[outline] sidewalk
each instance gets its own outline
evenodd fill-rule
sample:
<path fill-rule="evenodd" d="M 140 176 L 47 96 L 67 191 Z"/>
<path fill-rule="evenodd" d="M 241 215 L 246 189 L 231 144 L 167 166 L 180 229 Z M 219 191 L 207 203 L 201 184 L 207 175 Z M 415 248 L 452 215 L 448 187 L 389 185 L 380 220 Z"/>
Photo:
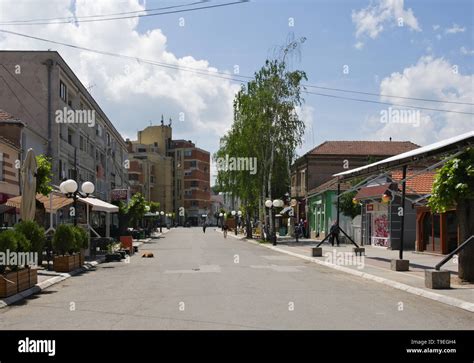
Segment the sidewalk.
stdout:
<path fill-rule="evenodd" d="M 0 299 L 0 309 L 4 308 L 8 306 L 16 303 L 32 295 L 40 293 L 45 289 L 67 279 L 71 277 L 92 269 L 97 265 L 105 261 L 105 258 L 102 256 L 93 261 L 86 261 L 83 266 L 75 270 L 68 273 L 62 273 L 54 271 L 50 271 L 42 269 L 38 269 L 38 283 L 34 286 L 29 289 L 23 291 L 5 298 Z"/>
<path fill-rule="evenodd" d="M 390 259 L 398 259 L 399 251 L 369 246 L 360 246 L 365 248 L 365 256 L 356 256 L 352 251 L 354 246 L 350 244 L 344 244 L 339 247 L 333 247 L 326 243 L 320 246 L 323 250 L 323 257 L 312 257 L 312 248 L 321 241 L 303 239 L 296 243 L 294 239 L 284 238 L 279 238 L 276 246 L 266 243 L 260 243 L 254 240 L 246 241 L 283 253 L 297 257 L 344 272 L 387 285 L 417 295 L 474 312 L 474 284 L 460 284 L 457 275 L 458 267 L 454 258 L 447 262 L 442 269 L 451 271 L 451 289 L 429 289 L 425 287 L 424 271 L 428 269 L 434 270 L 434 266 L 442 260 L 443 256 L 420 253 L 412 251 L 404 251 L 404 259 L 410 260 L 410 270 L 405 272 L 392 271 L 390 267 Z M 229 236 L 240 239 L 244 239 L 243 235 L 235 236 L 229 233 Z"/>

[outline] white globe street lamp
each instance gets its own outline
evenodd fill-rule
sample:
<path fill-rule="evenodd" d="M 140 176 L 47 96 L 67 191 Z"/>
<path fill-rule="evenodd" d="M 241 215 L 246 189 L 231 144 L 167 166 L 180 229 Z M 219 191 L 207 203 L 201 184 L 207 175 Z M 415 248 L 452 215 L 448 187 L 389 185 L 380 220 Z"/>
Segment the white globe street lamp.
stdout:
<path fill-rule="evenodd" d="M 95 190 L 95 187 L 93 183 L 91 182 L 84 182 L 81 188 L 83 192 L 84 193 L 88 195 L 93 194 Z"/>
<path fill-rule="evenodd" d="M 69 179 L 62 182 L 59 187 L 61 193 L 65 194 L 67 198 L 72 198 L 74 202 L 73 207 L 75 212 L 77 209 L 77 201 L 79 197 L 86 198 L 95 191 L 95 185 L 91 182 L 84 182 L 81 187 L 81 191 L 79 191 L 78 184 L 75 180 Z M 74 215 L 74 225 L 77 225 L 77 212 Z"/>

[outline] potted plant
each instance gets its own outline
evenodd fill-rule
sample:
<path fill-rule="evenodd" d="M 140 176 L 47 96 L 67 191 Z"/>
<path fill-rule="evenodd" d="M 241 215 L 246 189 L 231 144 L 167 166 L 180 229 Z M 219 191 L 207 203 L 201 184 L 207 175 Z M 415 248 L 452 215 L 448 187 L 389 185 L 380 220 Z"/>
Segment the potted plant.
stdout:
<path fill-rule="evenodd" d="M 114 241 L 113 241 L 107 245 L 107 249 L 108 253 L 105 255 L 106 261 L 107 262 L 120 261 L 120 260 L 125 257 L 119 252 L 115 250 L 117 249 L 115 248 L 117 243 Z"/>
<path fill-rule="evenodd" d="M 42 266 L 43 256 L 43 251 L 46 241 L 44 228 L 34 221 L 23 221 L 16 224 L 14 230 L 24 235 L 30 244 L 30 251 L 37 254 L 37 262 L 38 266 Z"/>
<path fill-rule="evenodd" d="M 79 254 L 79 264 L 80 266 L 84 265 L 84 250 L 88 248 L 89 239 L 88 237 L 88 233 L 82 228 L 77 226 L 73 227 L 73 228 L 75 235 L 75 250 L 80 253 Z"/>
<path fill-rule="evenodd" d="M 52 240 L 53 249 L 55 253 L 53 261 L 53 269 L 58 272 L 69 272 L 79 267 L 79 256 L 74 252 L 77 252 L 76 233 L 72 225 L 63 224 L 58 226 Z"/>
<path fill-rule="evenodd" d="M 30 252 L 31 245 L 28 239 L 20 232 L 13 230 L 8 230 L 0 233 L 0 297 L 6 297 L 22 291 L 34 286 L 37 282 L 37 269 L 31 269 L 28 265 L 28 260 L 20 258 L 19 252 L 24 253 Z M 25 257 L 28 255 L 22 255 Z"/>

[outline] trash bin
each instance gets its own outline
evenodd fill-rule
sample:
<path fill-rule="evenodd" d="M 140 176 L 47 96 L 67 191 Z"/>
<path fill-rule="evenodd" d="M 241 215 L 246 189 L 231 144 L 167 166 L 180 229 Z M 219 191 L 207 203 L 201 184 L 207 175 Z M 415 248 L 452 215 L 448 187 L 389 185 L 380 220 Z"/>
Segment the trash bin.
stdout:
<path fill-rule="evenodd" d="M 280 227 L 279 230 L 279 235 L 282 236 L 286 236 L 286 234 L 287 232 L 285 227 Z"/>

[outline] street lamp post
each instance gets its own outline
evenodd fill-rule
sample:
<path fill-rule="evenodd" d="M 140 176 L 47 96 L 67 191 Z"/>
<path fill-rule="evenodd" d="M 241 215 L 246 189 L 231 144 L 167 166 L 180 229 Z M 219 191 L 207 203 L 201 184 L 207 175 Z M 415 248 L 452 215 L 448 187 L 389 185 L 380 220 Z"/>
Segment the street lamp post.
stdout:
<path fill-rule="evenodd" d="M 219 219 L 221 223 L 221 230 L 223 230 L 223 213 L 221 213 L 223 212 L 219 213 Z"/>
<path fill-rule="evenodd" d="M 160 233 L 162 233 L 162 223 L 163 215 L 165 214 L 164 211 L 161 211 L 160 214 Z"/>
<path fill-rule="evenodd" d="M 234 219 L 235 225 L 235 235 L 237 235 L 237 223 L 236 216 L 237 212 L 234 210 L 232 210 L 231 213 Z"/>
<path fill-rule="evenodd" d="M 80 197 L 85 198 L 94 192 L 95 188 L 94 184 L 91 182 L 84 182 L 81 187 L 81 191 L 79 191 L 77 182 L 71 179 L 62 182 L 59 187 L 60 191 L 65 194 L 67 198 L 73 198 L 74 218 L 74 225 L 77 226 L 77 201 Z"/>
<path fill-rule="evenodd" d="M 240 230 L 241 226 L 241 222 L 242 212 L 240 210 L 237 212 L 238 218 L 238 227 Z"/>
<path fill-rule="evenodd" d="M 265 206 L 270 209 L 283 207 L 284 203 L 282 200 L 276 199 L 272 201 L 272 200 L 269 199 L 265 201 Z M 275 229 L 274 223 L 271 223 L 272 227 L 272 229 L 270 232 L 271 239 L 274 246 L 278 245 L 277 244 L 276 230 Z"/>

